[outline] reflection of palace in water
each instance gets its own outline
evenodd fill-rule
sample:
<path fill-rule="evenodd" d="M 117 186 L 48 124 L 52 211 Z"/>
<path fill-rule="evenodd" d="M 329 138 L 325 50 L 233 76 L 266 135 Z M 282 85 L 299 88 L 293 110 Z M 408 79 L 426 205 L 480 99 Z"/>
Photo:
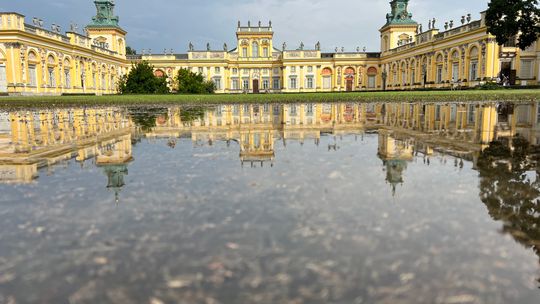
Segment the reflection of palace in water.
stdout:
<path fill-rule="evenodd" d="M 131 141 L 132 125 L 126 114 L 119 110 L 111 108 L 101 109 L 67 109 L 5 112 L 0 114 L 0 183 L 30 183 L 39 176 L 38 169 L 45 167 L 50 168 L 54 165 L 74 158 L 78 162 L 83 166 L 87 160 L 93 159 L 95 164 L 103 168 L 105 175 L 109 178 L 108 187 L 116 190 L 123 186 L 123 175 L 127 174 L 127 164 L 132 160 Z"/>
<path fill-rule="evenodd" d="M 255 166 L 274 163 L 276 156 L 275 143 L 280 142 L 284 147 L 290 141 L 320 145 L 322 137 L 326 135 L 334 136 L 338 141 L 342 135 L 378 132 L 378 155 L 387 174 L 386 181 L 394 187 L 403 182 L 403 174 L 407 168 L 407 163 L 420 155 L 428 165 L 431 156 L 437 153 L 455 157 L 457 165 L 463 166 L 463 161 L 472 161 L 475 165 L 479 154 L 494 139 L 511 138 L 519 134 L 535 146 L 540 143 L 539 108 L 537 103 L 512 104 L 496 103 L 404 103 L 328 103 L 224 105 L 207 108 L 191 108 L 171 107 L 149 118 L 155 126 L 145 131 L 137 127 L 132 116 L 124 109 L 69 109 L 5 112 L 0 114 L 0 183 L 29 183 L 39 176 L 38 169 L 44 167 L 50 168 L 55 164 L 74 158 L 84 166 L 86 160 L 93 159 L 96 165 L 103 168 L 104 174 L 108 179 L 108 187 L 118 191 L 123 186 L 128 164 L 132 159 L 132 134 L 142 134 L 147 138 L 161 138 L 169 140 L 169 146 L 174 147 L 178 138 L 190 138 L 194 146 L 211 146 L 217 141 L 238 144 L 240 163 Z"/>

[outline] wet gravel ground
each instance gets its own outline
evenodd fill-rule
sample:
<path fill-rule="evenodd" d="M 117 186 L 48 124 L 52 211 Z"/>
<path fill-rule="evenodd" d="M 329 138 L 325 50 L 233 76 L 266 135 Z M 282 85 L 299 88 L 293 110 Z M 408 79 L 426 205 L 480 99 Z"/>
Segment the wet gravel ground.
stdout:
<path fill-rule="evenodd" d="M 428 303 L 432 304 L 481 303 L 489 304 L 540 303 L 540 293 L 536 279 L 540 277 L 539 256 L 500 230 L 502 224 L 491 219 L 479 196 L 478 174 L 469 162 L 457 168 L 453 156 L 433 155 L 428 165 L 420 155 L 407 162 L 402 174 L 403 184 L 396 185 L 395 194 L 387 180 L 387 169 L 377 155 L 378 136 L 323 136 L 319 145 L 289 141 L 286 147 L 277 141 L 275 164 L 240 165 L 238 144 L 215 141 L 212 146 L 194 147 L 190 139 L 178 140 L 174 149 L 167 146 L 167 140 L 143 140 L 133 148 L 134 161 L 128 164 L 128 174 L 116 205 L 114 189 L 107 189 L 107 174 L 90 159 L 82 165 L 74 160 L 40 170 L 38 180 L 32 185 L 0 185 L 0 303 L 144 303 L 155 304 L 280 303 L 293 304 Z M 336 150 L 326 148 L 336 143 Z"/>

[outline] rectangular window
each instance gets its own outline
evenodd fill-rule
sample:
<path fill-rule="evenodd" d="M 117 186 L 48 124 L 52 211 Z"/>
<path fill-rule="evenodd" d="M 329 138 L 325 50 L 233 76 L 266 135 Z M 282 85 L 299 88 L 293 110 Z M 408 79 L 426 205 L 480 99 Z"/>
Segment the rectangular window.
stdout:
<path fill-rule="evenodd" d="M 268 90 L 269 88 L 269 80 L 267 79 L 263 79 L 262 87 L 264 90 Z"/>
<path fill-rule="evenodd" d="M 437 66 L 436 75 L 436 79 L 437 83 L 442 83 L 442 72 L 443 68 L 442 65 L 438 65 L 440 66 Z"/>
<path fill-rule="evenodd" d="M 458 82 L 460 80 L 459 75 L 459 65 L 458 63 L 454 63 L 452 66 L 452 82 Z"/>
<path fill-rule="evenodd" d="M 274 76 L 275 75 L 279 75 L 280 71 L 279 72 L 279 68 L 274 68 L 273 71 Z"/>
<path fill-rule="evenodd" d="M 291 105 L 290 108 L 290 115 L 292 116 L 296 116 L 297 114 L 297 106 L 295 105 Z"/>
<path fill-rule="evenodd" d="M 263 57 L 269 57 L 268 49 L 269 48 L 265 47 L 263 49 Z"/>
<path fill-rule="evenodd" d="M 313 77 L 307 77 L 306 80 L 306 88 L 309 89 L 313 89 L 314 85 L 313 87 Z"/>
<path fill-rule="evenodd" d="M 297 89 L 297 81 L 296 77 L 291 77 L 290 80 L 290 84 L 289 88 L 292 89 Z"/>
<path fill-rule="evenodd" d="M 308 66 L 307 68 L 307 72 L 310 73 L 314 72 L 313 71 L 313 67 L 312 66 Z"/>
<path fill-rule="evenodd" d="M 331 89 L 331 76 L 324 76 L 323 79 L 323 89 Z"/>
<path fill-rule="evenodd" d="M 471 124 L 475 122 L 475 105 L 469 105 L 468 114 L 468 123 Z"/>
<path fill-rule="evenodd" d="M 414 68 L 411 72 L 411 80 L 410 84 L 413 85 L 414 85 L 414 84 L 416 81 L 416 71 Z"/>
<path fill-rule="evenodd" d="M 269 71 L 269 69 L 266 69 L 266 68 L 262 70 L 263 75 L 268 75 Z"/>
<path fill-rule="evenodd" d="M 232 90 L 238 90 L 239 88 L 239 83 L 238 79 L 232 79 L 232 83 L 231 84 Z"/>
<path fill-rule="evenodd" d="M 533 71 L 532 73 L 533 67 L 533 61 L 531 60 L 521 60 L 520 78 L 523 79 L 529 79 L 533 78 Z"/>
<path fill-rule="evenodd" d="M 71 81 L 70 72 L 69 70 L 65 70 L 64 74 L 65 82 L 65 86 L 66 88 L 70 88 L 71 86 Z"/>
<path fill-rule="evenodd" d="M 376 77 L 372 75 L 373 76 L 368 76 L 368 88 L 371 88 L 372 89 L 376 87 Z"/>
<path fill-rule="evenodd" d="M 37 80 L 36 65 L 29 65 L 28 67 L 29 85 L 32 86 L 37 86 Z"/>
<path fill-rule="evenodd" d="M 221 78 L 219 77 L 217 77 L 213 79 L 213 81 L 215 86 L 215 90 L 221 90 Z"/>
<path fill-rule="evenodd" d="M 203 67 L 199 67 L 198 69 L 198 73 L 201 74 L 205 73 L 204 72 L 204 71 Z"/>
<path fill-rule="evenodd" d="M 247 91 L 248 89 L 249 91 L 249 81 L 248 79 L 244 79 L 243 82 L 243 88 L 242 86 L 243 90 Z"/>
<path fill-rule="evenodd" d="M 249 75 L 249 69 L 243 69 L 243 75 Z"/>
<path fill-rule="evenodd" d="M 296 73 L 296 67 L 294 66 L 293 65 L 290 69 L 291 73 Z"/>
<path fill-rule="evenodd" d="M 215 74 L 219 74 L 220 72 L 220 67 L 215 67 L 215 72 L 214 70 Z"/>
<path fill-rule="evenodd" d="M 248 58 L 247 48 L 242 48 L 242 57 L 246 58 L 247 56 Z"/>
<path fill-rule="evenodd" d="M 232 74 L 236 75 L 237 73 L 238 75 L 238 69 L 237 68 L 233 68 L 232 70 Z"/>
<path fill-rule="evenodd" d="M 275 90 L 279 90 L 280 88 L 280 79 L 279 77 L 275 77 L 274 79 L 273 77 L 273 89 Z"/>
<path fill-rule="evenodd" d="M 102 74 L 101 77 L 101 88 L 102 90 L 106 89 L 106 79 L 105 74 Z"/>
<path fill-rule="evenodd" d="M 49 85 L 52 87 L 56 87 L 55 72 L 53 68 L 49 68 L 48 71 L 48 75 Z"/>
<path fill-rule="evenodd" d="M 476 61 L 471 61 L 470 66 L 469 80 L 474 81 L 478 78 L 477 74 L 478 68 L 478 62 Z"/>

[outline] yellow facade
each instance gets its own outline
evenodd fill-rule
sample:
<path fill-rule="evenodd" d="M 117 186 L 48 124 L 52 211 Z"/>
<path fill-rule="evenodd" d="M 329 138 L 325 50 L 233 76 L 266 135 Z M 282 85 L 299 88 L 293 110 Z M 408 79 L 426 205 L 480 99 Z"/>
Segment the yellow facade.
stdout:
<path fill-rule="evenodd" d="M 274 43 L 274 31 L 271 23 L 239 24 L 236 29 L 236 47 L 230 48 L 226 45 L 212 48 L 209 44 L 204 50 L 195 50 L 191 42 L 187 53 L 150 54 L 147 50 L 141 55 L 126 55 L 126 32 L 118 26 L 118 18 L 113 16 L 114 1 L 95 0 L 99 12 L 83 34 L 76 33 L 76 28 L 62 35 L 58 29 L 46 30 L 35 19 L 32 25 L 27 23 L 23 15 L 15 13 L 0 13 L 0 93 L 17 94 L 116 94 L 118 78 L 129 70 L 132 62 L 147 60 L 154 66 L 156 75 L 168 77 L 174 91 L 173 80 L 179 69 L 186 68 L 201 74 L 216 84 L 216 93 L 241 93 L 336 92 L 372 90 L 397 90 L 475 87 L 487 82 L 508 80 L 509 85 L 537 85 L 540 74 L 540 42 L 525 50 L 520 50 L 511 44 L 499 46 L 492 35 L 488 35 L 483 12 L 477 21 L 468 16 L 439 26 L 432 20 L 427 29 L 413 20 L 408 10 L 408 0 L 392 0 L 387 22 L 380 30 L 380 52 L 368 52 L 358 49 L 349 53 L 340 48 L 332 52 L 323 52 L 319 43 L 309 47 L 301 43 L 294 46 Z"/>

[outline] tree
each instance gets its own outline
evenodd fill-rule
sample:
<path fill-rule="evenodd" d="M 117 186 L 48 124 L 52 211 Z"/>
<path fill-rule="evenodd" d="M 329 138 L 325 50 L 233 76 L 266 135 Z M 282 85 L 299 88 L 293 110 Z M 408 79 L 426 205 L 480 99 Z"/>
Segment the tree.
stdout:
<path fill-rule="evenodd" d="M 165 77 L 157 77 L 154 75 L 153 68 L 148 62 L 142 61 L 133 65 L 131 70 L 125 79 L 120 79 L 119 84 L 119 92 L 123 94 L 164 94 L 169 93 L 167 82 Z"/>
<path fill-rule="evenodd" d="M 497 42 L 502 45 L 507 43 L 517 37 L 517 46 L 522 49 L 525 49 L 533 44 L 537 40 L 540 35 L 540 9 L 538 5 L 538 0 L 491 0 L 488 5 L 488 9 L 486 12 L 486 24 L 488 28 L 488 32 L 496 37 Z"/>
<path fill-rule="evenodd" d="M 129 46 L 127 46 L 126 49 L 126 55 L 137 55 L 137 51 Z"/>
<path fill-rule="evenodd" d="M 189 94 L 210 94 L 214 93 L 215 89 L 215 84 L 211 81 L 205 81 L 203 75 L 199 73 L 194 73 L 187 69 L 180 69 L 177 75 L 176 80 L 178 87 L 178 93 Z"/>

